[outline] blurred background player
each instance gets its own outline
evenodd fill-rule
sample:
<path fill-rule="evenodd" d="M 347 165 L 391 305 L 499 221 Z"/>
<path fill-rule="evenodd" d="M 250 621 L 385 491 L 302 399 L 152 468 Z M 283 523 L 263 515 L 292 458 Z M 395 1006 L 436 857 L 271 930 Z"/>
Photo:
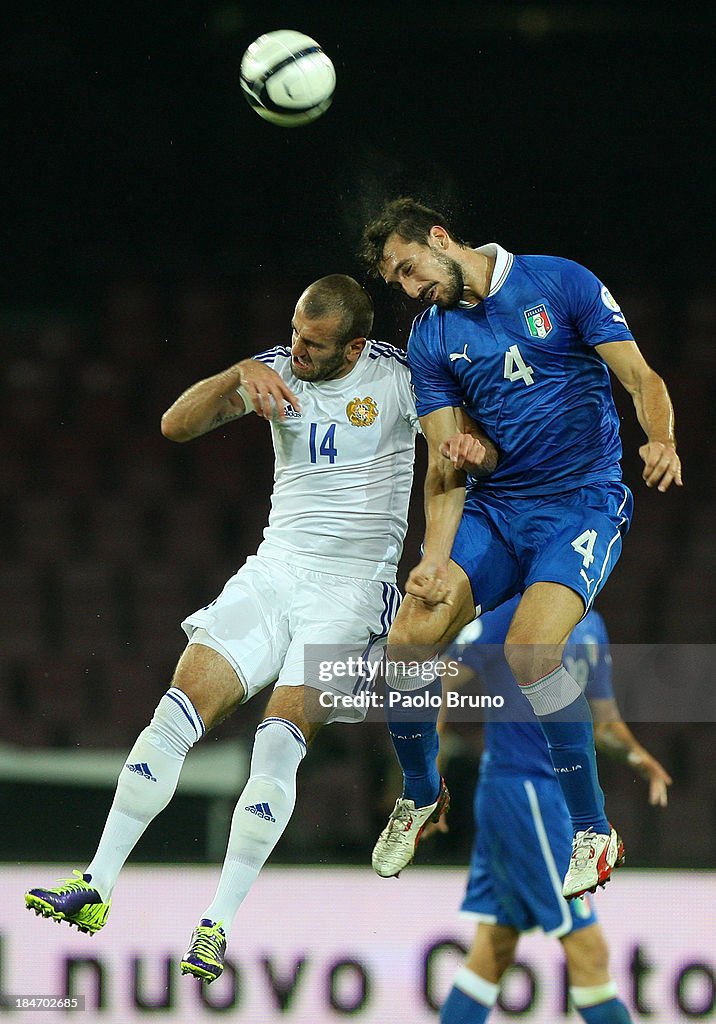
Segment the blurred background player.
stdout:
<path fill-rule="evenodd" d="M 587 1024 L 625 1024 L 632 1020 L 609 974 L 607 945 L 588 895 L 567 903 L 561 893 L 560 881 L 569 862 L 572 836 L 568 814 L 543 735 L 525 698 L 519 693 L 502 650 L 519 597 L 514 598 L 465 627 L 446 656 L 459 659 L 462 671 L 450 684 L 461 685 L 476 677 L 482 693 L 504 696 L 505 707 L 486 711 L 484 746 L 474 804 L 476 835 L 462 913 L 478 922 L 474 940 L 441 1012 L 441 1024 L 483 1024 L 497 1000 L 501 978 L 514 960 L 520 934 L 537 927 L 561 941 L 566 959 L 572 1002 Z M 583 686 L 593 714 L 597 748 L 633 767 L 649 784 L 649 803 L 665 807 L 671 778 L 661 765 L 640 745 L 619 714 L 612 688 L 612 669 L 606 627 L 600 615 L 592 609 L 573 630 L 563 656 L 572 676 Z M 450 717 L 443 712 L 439 726 L 442 731 Z"/>
<path fill-rule="evenodd" d="M 320 684 L 304 658 L 304 644 L 340 645 L 340 652 L 367 658 L 382 647 L 401 598 L 394 579 L 407 525 L 417 419 L 404 352 L 366 338 L 373 326 L 373 307 L 368 293 L 350 277 L 331 274 L 308 287 L 298 300 L 293 318 L 291 346 L 279 346 L 189 387 L 162 417 L 162 433 L 173 441 L 186 442 L 254 410 L 270 420 L 276 463 L 270 518 L 258 551 L 227 583 L 217 599 L 182 622 L 190 642 L 178 662 L 171 686 L 127 757 L 98 849 L 85 871 L 51 889 L 34 888 L 25 895 L 29 909 L 94 934 L 105 924 L 119 870 L 149 824 L 173 796 L 187 752 L 211 728 L 268 685 L 276 684 L 255 735 L 249 778 L 236 806 L 216 897 L 202 915 L 181 969 L 211 983 L 222 973 L 227 937 L 237 910 L 288 823 L 295 806 L 297 769 L 322 722 L 360 720 L 366 712 L 325 708 L 319 704 Z M 342 680 L 347 694 L 366 685 L 363 679 Z"/>
<path fill-rule="evenodd" d="M 448 227 L 446 217 L 408 197 L 390 202 L 364 230 L 362 255 L 369 268 L 390 286 L 430 306 L 411 325 L 408 358 L 429 459 L 425 484 L 426 532 L 422 559 L 409 575 L 404 602 L 389 635 L 388 683 L 398 691 L 415 687 L 399 663 L 421 660 L 423 685 L 440 690 L 429 659 L 481 610 L 490 610 L 516 593 L 523 593 L 506 637 L 506 658 L 543 728 L 573 824 L 574 846 L 562 890 L 569 899 L 606 882 L 624 847 L 607 819 L 597 770 L 589 705 L 560 657 L 568 635 L 592 604 L 617 561 L 631 517 L 632 495 L 621 479 L 619 421 L 611 390 L 610 369 L 629 392 L 647 440 L 640 450 L 646 484 L 661 491 L 681 482 L 672 405 L 664 382 L 645 361 L 614 298 L 593 273 L 577 263 L 559 257 L 514 255 L 493 242 L 473 250 Z M 404 791 L 374 849 L 373 866 L 381 876 L 394 876 L 412 860 L 423 827 L 447 799 L 436 765 L 437 739 L 434 723 L 424 721 L 417 730 L 390 728 L 404 775 Z M 489 479 L 468 481 L 444 453 L 445 442 L 458 431 L 463 410 L 479 421 L 500 450 L 500 463 Z"/>

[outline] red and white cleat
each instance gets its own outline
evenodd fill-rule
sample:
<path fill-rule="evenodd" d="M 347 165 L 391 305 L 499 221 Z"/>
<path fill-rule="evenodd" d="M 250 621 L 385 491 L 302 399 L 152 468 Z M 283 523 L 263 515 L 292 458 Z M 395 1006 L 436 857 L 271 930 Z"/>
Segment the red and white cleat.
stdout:
<path fill-rule="evenodd" d="M 428 823 L 432 822 L 436 823 L 449 808 L 450 796 L 443 779 L 437 799 L 434 803 L 417 809 L 412 800 L 398 799 L 386 826 L 380 835 L 372 853 L 372 865 L 377 874 L 383 877 L 394 877 L 413 860 L 417 846 Z"/>
<path fill-rule="evenodd" d="M 585 831 L 577 832 L 573 844 L 569 867 L 563 883 L 563 895 L 568 901 L 584 895 L 588 891 L 594 893 L 598 886 L 604 886 L 609 879 L 614 869 L 622 866 L 625 860 L 624 844 L 613 827 L 608 835 L 594 832 L 591 828 Z"/>

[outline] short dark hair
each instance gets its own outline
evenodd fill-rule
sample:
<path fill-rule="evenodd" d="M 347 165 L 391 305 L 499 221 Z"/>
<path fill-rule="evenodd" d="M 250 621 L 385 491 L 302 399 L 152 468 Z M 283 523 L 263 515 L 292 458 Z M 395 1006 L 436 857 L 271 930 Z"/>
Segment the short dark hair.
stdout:
<path fill-rule="evenodd" d="M 410 197 L 400 197 L 387 203 L 379 215 L 366 225 L 363 232 L 362 243 L 359 256 L 374 276 L 379 276 L 386 242 L 390 235 L 396 234 L 405 241 L 427 244 L 431 228 L 436 225 L 443 226 L 452 239 L 462 246 L 467 245 L 448 225 L 447 218 L 441 213 L 425 205 Z"/>
<path fill-rule="evenodd" d="M 373 326 L 374 312 L 373 302 L 368 292 L 352 277 L 340 274 L 332 274 L 319 279 L 307 287 L 300 299 L 307 318 L 312 319 L 340 316 L 341 322 L 339 336 L 336 340 L 336 345 L 341 346 L 358 337 L 369 337 Z"/>

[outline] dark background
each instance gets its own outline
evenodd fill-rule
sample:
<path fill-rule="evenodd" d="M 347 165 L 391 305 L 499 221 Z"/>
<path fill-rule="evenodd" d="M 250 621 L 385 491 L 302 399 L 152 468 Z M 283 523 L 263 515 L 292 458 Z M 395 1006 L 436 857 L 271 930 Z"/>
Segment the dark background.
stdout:
<path fill-rule="evenodd" d="M 271 484 L 271 452 L 265 423 L 246 422 L 179 448 L 159 436 L 160 414 L 187 385 L 287 336 L 298 293 L 316 277 L 340 270 L 366 281 L 377 303 L 376 335 L 402 345 L 414 310 L 367 277 L 355 258 L 362 224 L 386 198 L 406 191 L 449 213 L 459 233 L 477 244 L 495 239 L 512 251 L 554 253 L 588 264 L 617 296 L 649 362 L 666 378 L 674 399 L 686 488 L 664 496 L 648 492 L 640 481 L 639 432 L 628 396 L 616 394 L 624 415 L 625 477 L 636 493 L 635 521 L 622 560 L 599 602 L 614 641 L 633 643 L 711 643 L 716 622 L 716 544 L 713 537 L 714 276 L 713 15 L 707 6 L 650 3 L 277 4 L 187 3 L 16 5 L 3 30 L 3 190 L 0 291 L 0 472 L 5 485 L 0 573 L 4 641 L 0 669 L 4 740 L 26 747 L 130 746 L 155 706 L 182 648 L 181 617 L 210 599 L 261 538 Z M 657 706 L 653 723 L 634 728 L 676 777 L 671 808 L 657 815 L 647 809 L 643 789 L 621 768 L 603 767 L 611 811 L 630 841 L 631 863 L 713 866 L 716 844 L 714 725 L 661 724 Z M 304 767 L 298 811 L 276 855 L 287 860 L 365 860 L 385 810 L 381 803 L 389 755 L 380 729 L 327 729 Z M 314 125 L 286 131 L 261 121 L 243 100 L 237 79 L 241 53 L 257 35 L 283 26 L 317 37 L 336 65 L 338 84 L 332 109 Z M 109 796 L 47 789 L 39 777 L 35 790 L 1 783 L 11 819 L 29 803 L 44 809 L 30 851 L 22 828 L 3 834 L 5 857 L 89 858 Z M 144 840 L 138 856 L 195 857 L 201 808 L 180 798 Z M 469 797 L 476 771 L 477 738 L 467 734 L 450 783 L 460 798 L 452 835 L 436 843 L 426 858 L 464 860 L 470 839 Z M 251 738 L 262 699 L 216 733 Z M 422 523 L 417 492 L 400 582 L 417 553 Z"/>

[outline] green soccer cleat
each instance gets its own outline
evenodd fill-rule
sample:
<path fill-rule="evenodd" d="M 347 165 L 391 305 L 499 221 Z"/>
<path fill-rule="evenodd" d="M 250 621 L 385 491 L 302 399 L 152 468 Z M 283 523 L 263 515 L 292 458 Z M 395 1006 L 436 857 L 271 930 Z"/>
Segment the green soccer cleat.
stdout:
<path fill-rule="evenodd" d="M 112 902 L 104 903 L 98 891 L 90 885 L 91 876 L 73 870 L 74 878 L 62 879 L 57 887 L 48 889 L 38 888 L 29 890 L 25 895 L 25 901 L 27 908 L 44 917 L 51 918 L 58 922 L 64 921 L 91 935 L 100 930 L 106 922 Z"/>
<path fill-rule="evenodd" d="M 182 974 L 190 974 L 209 984 L 220 976 L 224 968 L 224 959 L 226 948 L 226 936 L 220 922 L 215 923 L 208 919 L 202 919 L 193 933 L 190 947 L 180 965 Z"/>

